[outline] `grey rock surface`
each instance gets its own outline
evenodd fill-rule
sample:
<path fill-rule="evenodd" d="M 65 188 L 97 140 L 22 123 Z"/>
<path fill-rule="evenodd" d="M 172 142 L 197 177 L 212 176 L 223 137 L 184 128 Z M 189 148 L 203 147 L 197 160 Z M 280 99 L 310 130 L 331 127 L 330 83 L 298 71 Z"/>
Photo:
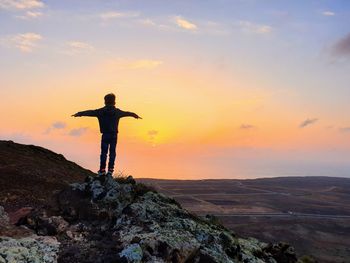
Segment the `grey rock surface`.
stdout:
<path fill-rule="evenodd" d="M 55 237 L 46 237 L 33 235 L 33 236 L 15 239 L 10 237 L 0 237 L 0 262 L 5 263 L 56 263 L 58 258 L 59 247 L 59 243 Z"/>

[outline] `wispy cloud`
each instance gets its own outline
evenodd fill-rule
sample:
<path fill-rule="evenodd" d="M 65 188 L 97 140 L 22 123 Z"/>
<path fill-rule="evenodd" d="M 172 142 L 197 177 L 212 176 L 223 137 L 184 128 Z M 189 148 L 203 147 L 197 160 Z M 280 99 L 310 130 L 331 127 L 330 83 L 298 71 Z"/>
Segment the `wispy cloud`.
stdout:
<path fill-rule="evenodd" d="M 348 34 L 339 40 L 333 45 L 332 50 L 333 55 L 338 56 L 349 56 L 350 54 L 350 33 L 348 33 Z"/>
<path fill-rule="evenodd" d="M 149 26 L 157 26 L 157 25 L 152 19 L 146 18 L 148 19 L 140 19 L 139 21 L 142 25 Z"/>
<path fill-rule="evenodd" d="M 58 121 L 52 124 L 52 126 L 53 128 L 58 129 L 64 129 L 66 127 L 66 123 L 59 121 Z"/>
<path fill-rule="evenodd" d="M 323 10 L 322 15 L 327 16 L 335 16 L 335 13 L 331 11 L 324 11 Z"/>
<path fill-rule="evenodd" d="M 94 50 L 94 47 L 88 43 L 80 41 L 70 41 L 66 43 L 66 47 L 64 51 L 62 51 L 62 53 L 70 55 L 73 55 L 81 53 L 85 53 L 90 52 Z"/>
<path fill-rule="evenodd" d="M 45 5 L 42 1 L 38 0 L 0 0 L 0 10 L 2 9 L 7 10 L 11 12 L 15 12 L 15 17 L 21 19 L 28 20 L 32 19 L 36 19 L 43 16 L 43 14 L 39 9 L 43 8 Z"/>
<path fill-rule="evenodd" d="M 27 20 L 30 19 L 36 19 L 43 16 L 43 13 L 39 11 L 27 11 L 22 15 L 15 16 L 18 18 Z"/>
<path fill-rule="evenodd" d="M 79 137 L 83 135 L 87 132 L 88 128 L 86 127 L 83 127 L 79 128 L 73 129 L 69 131 L 68 135 L 75 137 Z"/>
<path fill-rule="evenodd" d="M 99 14 L 99 17 L 104 20 L 108 20 L 122 18 L 132 18 L 140 16 L 140 12 L 131 11 L 129 12 L 110 11 L 109 11 L 107 12 L 106 12 Z"/>
<path fill-rule="evenodd" d="M 251 130 L 256 128 L 256 126 L 249 124 L 242 124 L 239 128 L 242 130 Z"/>
<path fill-rule="evenodd" d="M 51 131 L 56 129 L 61 130 L 66 128 L 67 127 L 66 123 L 61 121 L 58 121 L 53 123 L 49 126 L 51 127 L 48 127 L 44 133 L 45 134 L 49 134 Z"/>
<path fill-rule="evenodd" d="M 346 127 L 343 127 L 339 128 L 339 131 L 345 133 L 349 133 L 350 131 L 350 126 Z"/>
<path fill-rule="evenodd" d="M 180 16 L 176 16 L 175 18 L 175 22 L 178 27 L 188 30 L 193 31 L 197 30 L 197 25 L 191 22 Z"/>
<path fill-rule="evenodd" d="M 272 32 L 273 30 L 273 28 L 271 26 L 262 24 L 258 24 L 248 21 L 240 21 L 239 20 L 238 25 L 242 31 L 247 33 L 264 34 L 268 34 Z"/>
<path fill-rule="evenodd" d="M 318 120 L 317 118 L 309 118 L 305 120 L 299 125 L 299 128 L 304 128 L 311 125 L 315 124 Z"/>
<path fill-rule="evenodd" d="M 5 45 L 10 47 L 14 47 L 20 50 L 20 51 L 28 53 L 33 51 L 38 46 L 38 42 L 42 40 L 43 37 L 40 34 L 29 32 L 28 33 L 20 34 L 15 35 L 3 38 L 2 41 Z"/>
<path fill-rule="evenodd" d="M 0 0 L 0 9 L 13 10 L 21 10 L 30 9 L 41 8 L 45 6 L 45 5 L 42 1 L 38 0 Z"/>

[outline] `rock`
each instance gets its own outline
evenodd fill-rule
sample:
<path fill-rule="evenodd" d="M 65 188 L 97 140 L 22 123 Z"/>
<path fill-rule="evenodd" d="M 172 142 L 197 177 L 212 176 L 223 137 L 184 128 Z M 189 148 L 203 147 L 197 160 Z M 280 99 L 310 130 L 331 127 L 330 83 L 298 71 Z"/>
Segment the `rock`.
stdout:
<path fill-rule="evenodd" d="M 45 212 L 45 211 L 38 210 L 34 210 L 29 214 L 27 216 L 23 221 L 22 219 L 22 223 L 35 231 L 38 235 L 45 236 L 51 236 L 56 235 L 63 232 L 68 228 L 69 224 L 68 222 L 64 220 L 62 216 L 53 216 L 49 217 Z"/>
<path fill-rule="evenodd" d="M 8 214 L 7 214 L 2 206 L 0 206 L 0 225 L 4 225 L 9 223 L 9 219 Z"/>
<path fill-rule="evenodd" d="M 23 207 L 19 209 L 12 213 L 9 213 L 10 223 L 11 224 L 21 224 L 21 221 L 27 217 L 33 209 L 32 207 Z"/>
<path fill-rule="evenodd" d="M 35 235 L 33 236 L 24 238 L 16 239 L 8 237 L 0 237 L 0 262 L 9 263 L 25 263 L 29 262 L 36 263 L 53 263 L 57 262 L 58 256 L 59 246 L 59 242 L 53 237 L 40 237 Z"/>
<path fill-rule="evenodd" d="M 286 243 L 281 242 L 277 244 L 269 244 L 265 247 L 263 248 L 263 252 L 271 254 L 274 259 L 278 262 L 285 263 L 292 263 L 297 261 L 297 258 L 293 247 Z"/>
<path fill-rule="evenodd" d="M 135 190 L 139 187 L 130 177 L 125 179 L 108 177 L 102 178 L 88 177 L 83 184 L 74 184 L 59 197 L 59 202 L 63 212 L 62 216 L 68 220 L 74 218 L 73 222 L 83 222 L 84 231 L 70 226 L 66 232 L 66 236 L 80 246 L 80 249 L 85 250 L 95 257 L 104 258 L 106 263 L 114 255 L 121 262 L 176 262 L 180 263 L 191 262 L 218 262 L 222 263 L 241 262 L 254 262 L 258 263 L 265 262 L 297 262 L 295 261 L 278 261 L 290 250 L 277 247 L 269 248 L 266 244 L 253 239 L 241 239 L 222 226 L 213 217 L 201 218 L 197 217 L 184 210 L 176 201 L 161 194 L 144 188 L 142 192 Z M 83 198 L 86 205 L 84 214 L 80 206 Z M 98 246 L 103 249 L 92 248 L 92 240 L 94 247 Z M 111 241 L 111 246 L 105 247 Z M 68 211 L 77 211 L 72 214 Z M 78 195 L 79 201 L 75 200 Z"/>
<path fill-rule="evenodd" d="M 141 262 L 143 256 L 143 252 L 142 249 L 139 244 L 132 244 L 128 246 L 119 253 L 120 257 L 124 257 L 127 261 L 128 262 L 133 263 L 137 263 Z"/>

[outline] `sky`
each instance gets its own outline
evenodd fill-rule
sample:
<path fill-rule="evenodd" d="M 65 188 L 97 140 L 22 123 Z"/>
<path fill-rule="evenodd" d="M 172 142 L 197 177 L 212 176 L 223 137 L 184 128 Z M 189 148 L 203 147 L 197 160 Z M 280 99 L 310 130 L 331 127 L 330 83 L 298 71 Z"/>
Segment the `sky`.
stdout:
<path fill-rule="evenodd" d="M 0 0 L 0 111 L 1 115 L 0 139 L 42 146 L 63 154 L 67 158 L 93 171 L 98 169 L 101 136 L 96 118 L 74 118 L 70 116 L 78 111 L 103 107 L 103 95 L 112 92 L 117 95 L 117 108 L 138 113 L 143 119 L 124 118 L 120 122 L 117 151 L 117 172 L 136 177 L 187 179 L 228 178 L 250 178 L 284 176 L 335 176 L 350 177 L 350 85 L 350 2 L 346 0 L 179 0 L 175 1 L 161 0 L 68 0 L 53 1 L 35 0 Z"/>

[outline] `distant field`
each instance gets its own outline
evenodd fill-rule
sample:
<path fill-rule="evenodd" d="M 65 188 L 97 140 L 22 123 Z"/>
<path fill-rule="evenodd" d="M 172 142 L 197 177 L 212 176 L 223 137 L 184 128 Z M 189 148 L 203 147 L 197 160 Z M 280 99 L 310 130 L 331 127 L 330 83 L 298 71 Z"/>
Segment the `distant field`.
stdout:
<path fill-rule="evenodd" d="M 286 241 L 295 247 L 299 255 L 310 254 L 314 256 L 321 262 L 350 262 L 350 179 L 343 178 L 321 177 L 284 177 L 279 178 L 246 180 L 190 180 L 186 181 L 176 180 L 138 179 L 152 185 L 162 192 L 173 197 L 187 209 L 200 215 L 213 214 L 219 218 L 223 224 L 242 236 L 252 236 L 270 242 Z"/>

